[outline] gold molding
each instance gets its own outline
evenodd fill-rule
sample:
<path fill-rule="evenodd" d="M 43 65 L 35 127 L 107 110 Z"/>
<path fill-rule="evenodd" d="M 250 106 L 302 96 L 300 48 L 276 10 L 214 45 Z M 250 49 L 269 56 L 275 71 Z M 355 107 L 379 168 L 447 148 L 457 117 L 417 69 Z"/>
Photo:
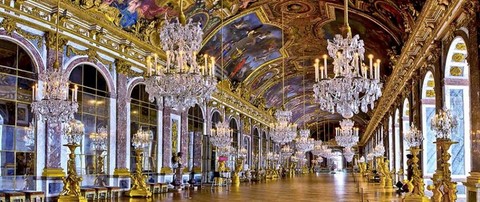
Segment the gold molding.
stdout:
<path fill-rule="evenodd" d="M 13 33 L 16 32 L 20 35 L 21 35 L 25 38 L 31 40 L 37 40 L 37 47 L 42 47 L 42 36 L 36 35 L 31 34 L 18 27 L 14 19 L 13 19 L 9 17 L 4 17 L 3 21 L 0 23 L 0 27 L 3 27 L 8 35 L 12 36 Z"/>
<path fill-rule="evenodd" d="M 96 60 L 105 65 L 108 66 L 110 71 L 112 70 L 112 66 L 113 64 L 112 62 L 102 58 L 99 55 L 95 49 L 91 47 L 85 50 L 80 50 L 75 48 L 75 47 L 68 45 L 67 46 L 66 55 L 67 57 L 71 57 L 73 55 L 83 55 L 87 56 L 88 60 L 88 61 L 93 62 Z"/>
<path fill-rule="evenodd" d="M 363 136 L 361 138 L 359 145 L 365 145 L 379 125 L 381 121 L 388 112 L 394 105 L 396 99 L 402 91 L 409 79 L 413 76 L 415 71 L 428 63 L 428 58 L 433 58 L 440 53 L 431 53 L 437 47 L 436 39 L 441 38 L 450 31 L 444 27 L 452 23 L 463 13 L 462 9 L 457 9 L 467 2 L 466 1 L 452 0 L 448 6 L 444 5 L 440 5 L 438 1 L 428 1 L 426 2 L 413 30 L 404 46 L 401 54 L 389 80 L 384 87 L 383 95 L 380 99 Z M 430 53 L 427 55 L 416 53 Z"/>

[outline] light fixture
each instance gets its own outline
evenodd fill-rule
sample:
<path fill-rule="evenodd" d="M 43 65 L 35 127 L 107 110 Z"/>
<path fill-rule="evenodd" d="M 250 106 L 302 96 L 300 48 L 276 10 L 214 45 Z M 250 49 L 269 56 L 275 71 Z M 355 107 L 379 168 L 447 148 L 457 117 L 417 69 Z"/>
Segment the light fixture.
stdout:
<path fill-rule="evenodd" d="M 338 33 L 332 41 L 328 40 L 328 44 L 327 48 L 329 56 L 333 58 L 333 77 L 329 78 L 328 74 L 327 59 L 327 55 L 323 55 L 323 66 L 320 66 L 320 60 L 316 58 L 315 65 L 316 84 L 314 86 L 315 101 L 320 104 L 320 109 L 333 113 L 337 112 L 345 118 L 351 118 L 355 114 L 359 113 L 359 108 L 364 112 L 368 112 L 368 104 L 373 110 L 374 103 L 381 95 L 381 89 L 383 85 L 380 81 L 380 60 L 377 60 L 375 64 L 372 64 L 373 56 L 369 54 L 370 64 L 370 79 L 368 75 L 367 67 L 363 65 L 365 49 L 363 40 L 360 40 L 358 35 L 352 36 L 351 30 L 348 23 L 348 0 L 345 0 L 345 27 L 347 31 L 346 39 Z"/>
<path fill-rule="evenodd" d="M 270 125 L 272 129 L 271 138 L 275 143 L 283 144 L 291 142 L 295 138 L 297 134 L 297 124 L 290 123 L 292 115 L 291 111 L 285 109 L 285 57 L 282 57 L 282 108 L 276 111 L 275 115 L 277 122 Z M 285 46 L 284 37 L 284 32 L 282 32 L 282 45 Z M 282 26 L 283 24 L 283 10 L 282 12 Z"/>
<path fill-rule="evenodd" d="M 94 132 L 90 134 L 90 138 L 93 144 L 94 150 L 100 151 L 101 150 L 106 150 L 106 141 L 108 137 L 108 133 L 106 128 L 102 126 L 102 127 L 99 128 L 96 133 Z"/>
<path fill-rule="evenodd" d="M 247 155 L 248 152 L 246 148 L 241 148 L 238 152 L 238 158 L 243 159 L 244 159 L 248 156 Z"/>
<path fill-rule="evenodd" d="M 152 195 L 151 191 L 147 187 L 146 182 L 143 173 L 143 156 L 142 154 L 145 148 L 150 144 L 153 137 L 153 134 L 151 130 L 143 130 L 141 127 L 133 136 L 131 140 L 132 144 L 134 148 L 135 156 L 135 172 L 132 173 L 130 177 L 132 182 L 131 188 L 126 194 L 127 196 L 132 197 L 149 197 Z"/>
<path fill-rule="evenodd" d="M 210 99 L 211 94 L 216 90 L 217 81 L 215 75 L 215 58 L 203 55 L 204 62 L 203 66 L 197 63 L 197 54 L 200 49 L 203 35 L 203 31 L 199 23 L 194 23 L 190 18 L 187 24 L 183 11 L 183 0 L 180 0 L 180 17 L 172 22 L 166 20 L 160 31 L 161 45 L 166 54 L 167 59 L 165 67 L 157 66 L 157 56 L 154 54 L 155 60 L 153 66 L 154 74 L 150 63 L 147 60 L 147 77 L 145 80 L 145 89 L 149 96 L 150 101 L 163 99 L 165 106 L 183 110 Z"/>
<path fill-rule="evenodd" d="M 335 128 L 336 132 L 335 141 L 336 139 L 337 144 L 343 147 L 350 147 L 350 148 L 357 144 L 359 138 L 358 134 L 359 130 L 357 127 L 353 127 L 355 122 L 349 119 L 345 119 L 341 121 L 340 122 L 340 127 Z"/>
<path fill-rule="evenodd" d="M 137 131 L 133 136 L 132 140 L 131 140 L 133 148 L 136 149 L 142 149 L 148 146 L 153 138 L 153 134 L 151 130 L 144 130 L 141 128 L 137 130 Z"/>
<path fill-rule="evenodd" d="M 306 152 L 310 151 L 314 149 L 314 142 L 313 138 L 309 138 L 310 132 L 310 130 L 306 129 L 300 130 L 299 137 L 295 139 L 295 146 L 297 150 L 302 152 Z"/>
<path fill-rule="evenodd" d="M 288 145 L 284 145 L 281 149 L 281 156 L 284 158 L 290 157 L 293 153 L 295 151 Z"/>
<path fill-rule="evenodd" d="M 46 69 L 46 71 L 40 72 L 38 76 L 43 85 L 34 84 L 33 93 L 32 111 L 36 116 L 38 120 L 44 121 L 48 121 L 48 123 L 54 125 L 67 122 L 74 118 L 74 113 L 76 113 L 78 109 L 77 97 L 78 89 L 76 85 L 71 91 L 71 99 L 68 99 L 69 91 L 69 79 L 68 75 L 60 66 L 58 55 L 60 51 L 59 48 L 59 32 L 60 14 L 59 7 L 57 7 L 56 25 L 55 34 L 55 52 L 55 60 L 52 67 Z M 41 97 L 37 95 L 40 91 L 42 91 Z M 36 96 L 40 97 L 38 100 Z"/>
<path fill-rule="evenodd" d="M 376 157 L 380 157 L 384 155 L 385 151 L 385 149 L 383 145 L 383 141 L 380 142 L 380 143 L 375 146 L 373 154 Z"/>
<path fill-rule="evenodd" d="M 346 147 L 345 149 L 344 147 L 344 152 L 343 154 L 347 162 L 351 162 L 352 161 L 355 154 L 355 152 L 353 151 L 351 147 Z"/>
<path fill-rule="evenodd" d="M 405 132 L 404 137 L 405 140 L 409 147 L 419 147 L 422 143 L 424 138 L 421 131 L 417 129 L 415 125 L 412 124 L 409 131 Z"/>
<path fill-rule="evenodd" d="M 432 129 L 436 132 L 436 138 L 439 139 L 450 139 L 450 136 L 453 129 L 457 127 L 458 124 L 455 116 L 452 115 L 451 111 L 444 107 L 442 111 L 441 109 L 434 117 L 431 122 L 431 125 Z"/>
<path fill-rule="evenodd" d="M 304 123 L 303 129 L 299 131 L 299 135 L 300 136 L 295 139 L 296 148 L 298 151 L 305 152 L 310 151 L 314 149 L 314 140 L 313 138 L 309 138 L 310 134 L 310 130 L 306 128 L 305 124 L 305 120 Z M 306 113 L 306 101 L 305 82 L 305 72 L 304 72 L 302 80 L 303 88 L 303 114 L 305 117 Z"/>
<path fill-rule="evenodd" d="M 82 140 L 83 136 L 85 132 L 84 124 L 80 121 L 75 119 L 71 119 L 68 123 L 65 123 L 63 129 L 65 133 L 65 136 L 64 136 L 67 142 L 67 144 L 74 144 L 79 145 Z"/>
<path fill-rule="evenodd" d="M 233 131 L 234 130 L 230 129 L 229 124 L 227 121 L 223 121 L 216 124 L 216 129 L 211 129 L 211 134 L 210 141 L 215 147 L 220 148 L 226 148 L 231 145 L 232 141 Z"/>
<path fill-rule="evenodd" d="M 322 142 L 321 140 L 317 140 L 315 141 L 314 142 L 314 146 L 312 151 L 311 151 L 313 155 L 320 156 L 320 155 L 322 151 Z"/>

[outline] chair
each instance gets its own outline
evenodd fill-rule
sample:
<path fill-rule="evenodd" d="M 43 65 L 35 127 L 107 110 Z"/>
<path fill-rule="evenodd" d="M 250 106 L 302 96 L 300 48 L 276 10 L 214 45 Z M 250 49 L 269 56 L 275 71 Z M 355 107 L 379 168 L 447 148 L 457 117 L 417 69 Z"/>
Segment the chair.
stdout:
<path fill-rule="evenodd" d="M 24 190 L 23 193 L 25 193 L 25 198 L 27 201 L 34 202 L 44 202 L 45 200 L 45 196 L 44 192 L 40 191 L 30 190 Z"/>

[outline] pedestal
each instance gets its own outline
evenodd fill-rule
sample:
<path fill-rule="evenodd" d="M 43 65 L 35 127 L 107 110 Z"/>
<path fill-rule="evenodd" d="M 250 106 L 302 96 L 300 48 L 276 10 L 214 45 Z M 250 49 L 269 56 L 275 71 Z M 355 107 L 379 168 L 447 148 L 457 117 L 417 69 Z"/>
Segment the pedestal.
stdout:
<path fill-rule="evenodd" d="M 130 197 L 152 197 L 152 193 L 148 190 L 145 180 L 146 182 L 146 177 L 142 172 L 142 160 L 143 162 L 142 154 L 143 150 L 141 149 L 135 149 L 136 170 L 131 176 L 132 186 L 130 190 L 131 191 L 128 191 L 126 195 Z"/>
<path fill-rule="evenodd" d="M 467 201 L 479 201 L 480 197 L 480 172 L 476 171 L 478 172 L 471 172 L 469 177 L 467 177 L 467 182 L 464 183 L 464 184 L 467 188 Z"/>
<path fill-rule="evenodd" d="M 423 201 L 427 202 L 431 201 L 426 197 L 424 196 L 412 195 L 406 195 L 403 199 L 402 201 L 405 202 L 423 202 Z"/>
<path fill-rule="evenodd" d="M 70 151 L 68 163 L 67 161 L 67 177 L 63 177 L 63 190 L 60 194 L 59 199 L 58 197 L 58 202 L 87 202 L 87 199 L 81 195 L 80 188 L 80 184 L 82 180 L 82 178 L 77 176 L 75 162 L 75 149 L 81 145 L 75 144 L 68 144 L 64 145 L 64 146 L 68 147 Z"/>

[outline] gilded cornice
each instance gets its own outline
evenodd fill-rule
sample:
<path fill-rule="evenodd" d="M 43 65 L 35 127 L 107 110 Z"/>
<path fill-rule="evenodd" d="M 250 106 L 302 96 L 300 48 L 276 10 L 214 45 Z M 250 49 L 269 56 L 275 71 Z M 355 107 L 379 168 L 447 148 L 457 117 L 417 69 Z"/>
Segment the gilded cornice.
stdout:
<path fill-rule="evenodd" d="M 443 1 L 431 1 L 426 2 L 421 14 L 417 20 L 417 24 L 404 47 L 391 76 L 383 91 L 383 95 L 379 101 L 377 107 L 367 128 L 359 143 L 361 145 L 365 145 L 389 110 L 395 105 L 395 101 L 406 85 L 407 81 L 411 78 L 414 72 L 425 64 L 432 51 L 436 49 L 435 41 L 445 35 L 448 31 L 448 27 L 458 16 L 463 14 L 464 10 L 460 9 L 466 1 L 456 0 L 452 0 L 446 6 Z M 437 55 L 429 57 L 438 57 L 438 53 L 433 53 Z M 418 53 L 427 53 L 427 57 L 423 54 Z"/>
<path fill-rule="evenodd" d="M 70 57 L 73 55 L 83 55 L 87 56 L 89 62 L 94 62 L 97 60 L 103 64 L 108 66 L 110 71 L 112 70 L 112 65 L 113 63 L 101 57 L 94 48 L 91 47 L 85 50 L 76 49 L 75 47 L 68 45 L 67 46 L 66 56 L 68 57 Z"/>
<path fill-rule="evenodd" d="M 17 26 L 17 24 L 14 19 L 13 19 L 9 17 L 5 17 L 0 24 L 0 27 L 3 27 L 8 35 L 10 35 L 10 36 L 15 32 L 21 35 L 27 39 L 32 40 L 36 40 L 37 42 L 37 46 L 40 47 L 42 46 L 42 36 L 38 35 L 34 35 L 30 33 L 25 31 Z"/>
<path fill-rule="evenodd" d="M 62 15 L 59 28 L 61 45 L 66 44 L 67 41 L 86 47 L 88 50 L 80 50 L 66 46 L 70 50 L 69 54 L 85 55 L 91 60 L 95 59 L 106 65 L 113 63 L 104 60 L 99 54 L 112 58 L 116 58 L 115 63 L 117 73 L 126 75 L 132 77 L 143 76 L 143 74 L 132 70 L 131 67 L 135 67 L 141 70 L 145 65 L 146 59 L 151 53 L 155 53 L 164 58 L 163 51 L 160 50 L 159 46 L 155 46 L 131 33 L 125 31 L 107 21 L 102 13 L 96 12 L 89 12 L 77 5 L 72 1 L 62 0 L 60 6 Z M 34 39 L 38 41 L 40 47 L 43 43 L 43 37 L 45 37 L 46 44 L 52 46 L 51 39 L 56 27 L 55 17 L 56 13 L 56 0 L 29 0 L 21 3 L 17 1 L 14 7 L 10 7 L 9 1 L 0 1 L 0 9 L 4 9 L 6 12 L 0 12 L 0 17 L 5 18 L 0 25 L 9 33 L 17 32 L 19 34 L 28 39 Z M 245 89 L 236 93 L 232 92 L 231 86 L 220 85 L 223 82 L 220 82 L 217 92 L 212 96 L 214 100 L 266 125 L 276 121 L 271 114 L 272 110 L 260 109 L 250 103 L 241 96 Z M 21 24 L 49 34 L 45 36 L 34 35 L 19 28 L 17 24 Z"/>
<path fill-rule="evenodd" d="M 275 121 L 274 117 L 269 112 L 265 110 L 259 109 L 241 97 L 238 93 L 232 92 L 232 88 L 230 82 L 227 80 L 223 80 L 217 84 L 217 91 L 212 95 L 213 99 L 226 106 L 239 112 L 244 115 L 265 125 L 269 125 Z"/>

